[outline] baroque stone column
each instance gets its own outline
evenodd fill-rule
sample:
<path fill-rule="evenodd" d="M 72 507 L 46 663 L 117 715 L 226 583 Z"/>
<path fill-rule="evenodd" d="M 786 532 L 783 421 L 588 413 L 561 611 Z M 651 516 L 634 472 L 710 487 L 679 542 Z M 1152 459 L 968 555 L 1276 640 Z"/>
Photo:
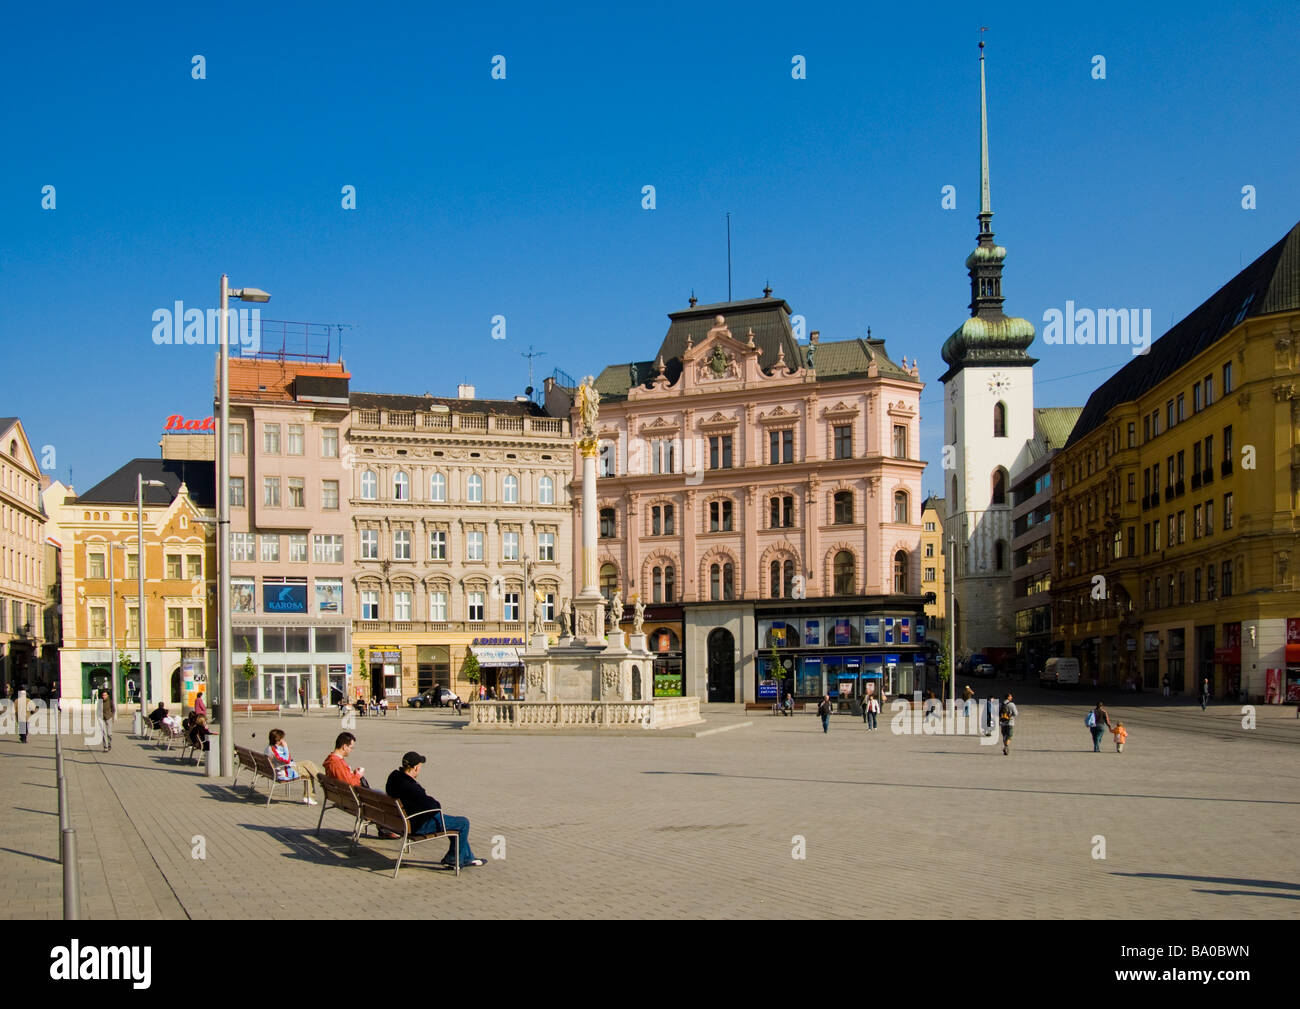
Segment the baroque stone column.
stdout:
<path fill-rule="evenodd" d="M 598 394 L 594 388 L 594 380 L 589 376 L 579 388 L 578 398 L 582 428 L 578 444 L 582 458 L 581 589 L 575 598 L 575 638 L 588 643 L 605 643 L 605 602 L 599 590 L 597 541 L 598 533 L 597 485 L 597 459 L 599 448 L 596 426 L 598 411 Z"/>

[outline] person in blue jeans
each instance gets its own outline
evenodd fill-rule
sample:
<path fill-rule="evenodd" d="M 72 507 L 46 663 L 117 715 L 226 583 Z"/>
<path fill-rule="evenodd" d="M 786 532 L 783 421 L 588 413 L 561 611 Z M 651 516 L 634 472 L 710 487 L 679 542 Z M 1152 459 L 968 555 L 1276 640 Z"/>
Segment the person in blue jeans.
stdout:
<path fill-rule="evenodd" d="M 485 861 L 474 856 L 469 841 L 470 822 L 467 818 L 445 814 L 437 800 L 427 794 L 416 780 L 427 758 L 413 750 L 403 755 L 401 767 L 390 774 L 386 783 L 386 793 L 400 801 L 408 816 L 412 816 L 410 832 L 414 835 L 455 831 L 459 836 L 459 845 L 451 844 L 442 861 L 444 865 L 454 866 L 456 852 L 458 848 L 461 867 L 483 866 Z M 426 817 L 415 817 L 416 813 L 427 813 Z"/>
<path fill-rule="evenodd" d="M 1100 743 L 1105 731 L 1112 728 L 1107 712 L 1100 700 L 1092 712 L 1094 721 L 1090 729 L 1094 745 L 1094 752 L 1100 752 Z"/>
<path fill-rule="evenodd" d="M 829 720 L 831 709 L 831 703 L 828 694 L 824 694 L 823 699 L 819 705 L 818 712 L 821 718 L 824 733 L 828 732 Z"/>

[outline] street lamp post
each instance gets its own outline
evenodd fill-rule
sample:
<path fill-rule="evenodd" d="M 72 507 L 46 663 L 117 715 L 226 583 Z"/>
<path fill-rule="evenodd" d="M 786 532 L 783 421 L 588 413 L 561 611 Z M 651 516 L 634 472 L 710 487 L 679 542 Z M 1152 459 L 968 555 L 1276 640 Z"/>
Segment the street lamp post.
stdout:
<path fill-rule="evenodd" d="M 955 629 L 955 573 L 954 569 L 955 549 L 955 537 L 949 536 L 949 556 L 947 565 L 949 588 L 948 622 L 950 682 L 950 692 L 952 699 L 952 716 L 955 724 L 955 672 L 956 668 Z"/>
<path fill-rule="evenodd" d="M 120 544 L 110 543 L 108 547 L 108 569 L 110 586 L 109 603 L 110 671 L 111 678 L 109 686 L 110 696 L 116 698 L 118 678 L 117 648 L 115 632 L 115 579 L 113 559 L 114 549 L 120 548 Z"/>
<path fill-rule="evenodd" d="M 147 709 L 149 696 L 147 663 L 146 659 L 147 625 L 147 615 L 145 595 L 145 548 L 143 536 L 143 490 L 144 486 L 155 487 L 166 487 L 163 482 L 155 480 L 145 480 L 138 472 L 137 477 L 137 537 L 138 553 L 137 557 L 138 587 L 139 673 L 141 679 L 140 696 L 140 709 L 143 714 Z"/>
<path fill-rule="evenodd" d="M 229 321 L 229 297 L 251 302 L 264 303 L 270 300 L 268 292 L 255 288 L 230 289 L 227 274 L 222 274 L 219 284 L 219 354 L 220 396 L 218 438 L 218 456 L 219 466 L 217 546 L 219 579 L 218 585 L 219 643 L 218 671 L 220 679 L 220 694 L 219 743 L 221 776 L 227 777 L 234 775 L 233 728 L 232 630 L 230 609 L 229 484 L 229 373 L 228 369 Z"/>

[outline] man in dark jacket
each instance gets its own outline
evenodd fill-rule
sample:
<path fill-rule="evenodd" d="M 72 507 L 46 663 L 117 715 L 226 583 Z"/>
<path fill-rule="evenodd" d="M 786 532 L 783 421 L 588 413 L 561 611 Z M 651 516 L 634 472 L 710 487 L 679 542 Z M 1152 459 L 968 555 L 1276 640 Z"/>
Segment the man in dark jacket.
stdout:
<path fill-rule="evenodd" d="M 401 767 L 391 772 L 387 780 L 385 790 L 388 795 L 400 801 L 406 814 L 411 817 L 411 833 L 415 835 L 454 831 L 459 834 L 459 853 L 461 867 L 485 865 L 484 860 L 475 857 L 469 844 L 469 822 L 467 818 L 445 814 L 437 800 L 427 794 L 417 779 L 427 757 L 409 750 L 403 757 Z M 442 862 L 453 867 L 457 845 L 450 845 Z"/>

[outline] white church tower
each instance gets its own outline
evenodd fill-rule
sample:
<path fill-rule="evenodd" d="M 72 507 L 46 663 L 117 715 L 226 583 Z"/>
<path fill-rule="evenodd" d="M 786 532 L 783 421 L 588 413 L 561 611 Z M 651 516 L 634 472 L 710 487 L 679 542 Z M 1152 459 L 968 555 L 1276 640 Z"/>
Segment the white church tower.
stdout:
<path fill-rule="evenodd" d="M 956 557 L 947 556 L 948 569 L 954 573 L 956 646 L 957 652 L 1012 656 L 1016 642 L 1012 601 L 1012 504 L 1009 480 L 1023 458 L 1034 432 L 1033 359 L 1025 352 L 1036 334 L 1031 322 L 1003 314 L 1002 275 L 1006 249 L 994 243 L 990 194 L 984 51 L 980 41 L 980 200 L 978 245 L 966 260 L 971 284 L 971 316 L 946 340 L 941 353 L 949 368 L 940 378 L 946 389 L 944 470 L 946 499 L 944 530 L 945 552 L 955 539 Z"/>

